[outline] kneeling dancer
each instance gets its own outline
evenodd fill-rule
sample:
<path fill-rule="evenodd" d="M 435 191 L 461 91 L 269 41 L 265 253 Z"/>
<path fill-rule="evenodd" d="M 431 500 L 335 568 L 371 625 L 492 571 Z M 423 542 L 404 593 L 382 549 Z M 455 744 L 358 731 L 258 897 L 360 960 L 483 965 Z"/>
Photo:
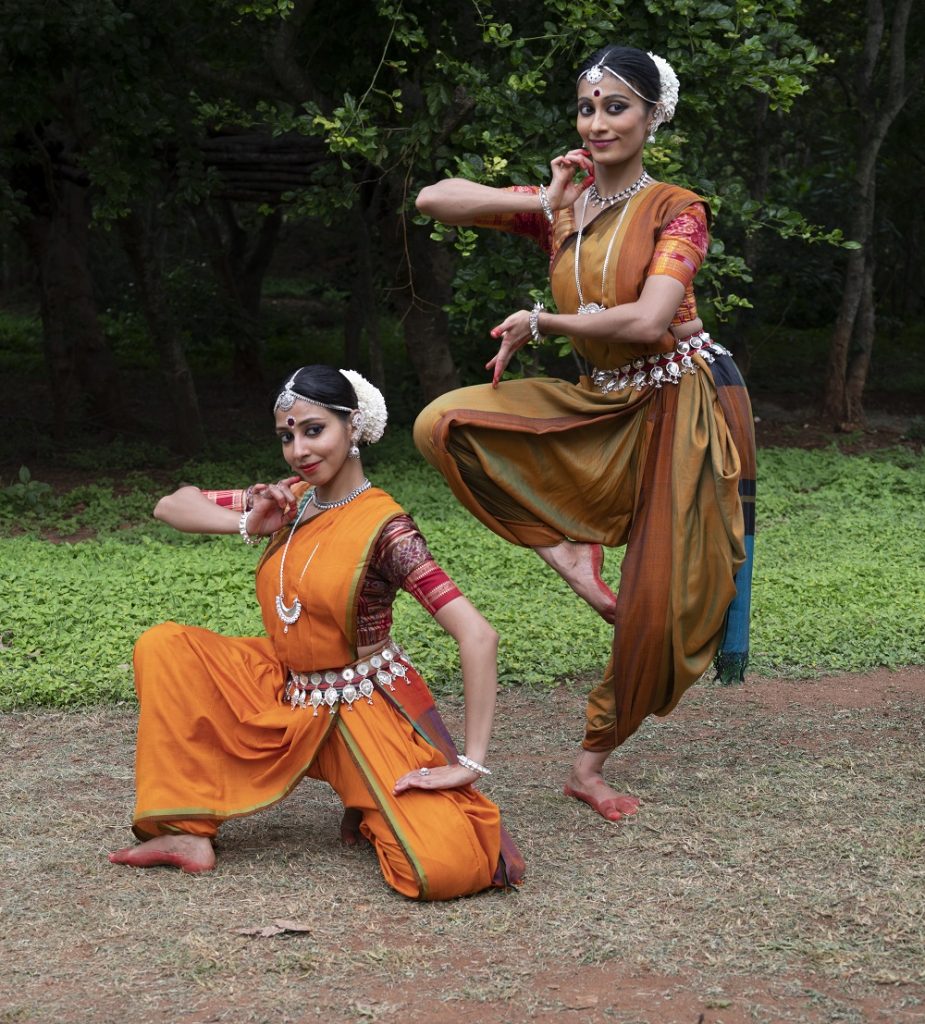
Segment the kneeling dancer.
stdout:
<path fill-rule="evenodd" d="M 154 514 L 182 532 L 238 533 L 248 544 L 272 537 L 257 567 L 256 588 L 267 636 L 234 638 L 170 622 L 146 631 L 135 648 L 135 678 L 140 707 L 136 768 L 137 798 L 132 827 L 141 844 L 109 854 L 111 862 L 133 866 L 172 865 L 188 872 L 208 871 L 216 865 L 212 842 L 222 821 L 254 813 L 284 798 L 305 775 L 329 782 L 345 804 L 341 836 L 349 846 L 365 838 L 373 845 L 387 883 L 405 896 L 428 900 L 446 899 L 519 882 L 524 862 L 500 824 L 499 808 L 472 786 L 483 776 L 495 705 L 497 634 L 436 564 L 415 524 L 394 500 L 364 477 L 358 444 L 379 440 L 387 416 L 381 393 L 355 372 L 311 365 L 295 372 L 283 385 L 275 404 L 276 433 L 294 477 L 240 491 L 206 492 L 186 486 L 159 501 Z M 412 594 L 459 644 L 466 703 L 466 754 L 458 754 L 425 684 L 402 647 L 391 638 L 392 604 L 399 586 Z"/>

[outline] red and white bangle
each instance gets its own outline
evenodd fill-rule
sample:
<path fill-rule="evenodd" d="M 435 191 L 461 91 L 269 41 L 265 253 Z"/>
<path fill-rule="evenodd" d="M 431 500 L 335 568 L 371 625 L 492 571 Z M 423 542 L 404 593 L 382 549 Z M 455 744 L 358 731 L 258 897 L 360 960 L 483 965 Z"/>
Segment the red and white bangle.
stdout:
<path fill-rule="evenodd" d="M 492 774 L 491 770 L 463 754 L 457 754 L 457 760 L 460 765 L 480 775 L 487 776 Z"/>

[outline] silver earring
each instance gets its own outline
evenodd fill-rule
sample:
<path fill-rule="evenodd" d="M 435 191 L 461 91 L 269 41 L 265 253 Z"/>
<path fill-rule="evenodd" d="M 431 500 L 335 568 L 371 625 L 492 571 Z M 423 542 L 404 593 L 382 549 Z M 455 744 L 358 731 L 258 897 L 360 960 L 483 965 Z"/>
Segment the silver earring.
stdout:
<path fill-rule="evenodd" d="M 352 443 L 348 451 L 348 457 L 355 459 L 360 459 L 360 451 L 356 443 Z"/>
<path fill-rule="evenodd" d="M 656 141 L 655 132 L 654 128 L 650 127 L 648 136 L 647 141 L 649 143 L 653 143 Z"/>

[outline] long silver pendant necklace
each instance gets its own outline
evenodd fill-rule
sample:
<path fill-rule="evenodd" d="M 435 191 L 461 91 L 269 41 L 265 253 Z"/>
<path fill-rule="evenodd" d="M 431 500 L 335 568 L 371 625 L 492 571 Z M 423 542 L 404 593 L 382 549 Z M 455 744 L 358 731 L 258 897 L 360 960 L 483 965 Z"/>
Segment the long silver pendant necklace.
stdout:
<path fill-rule="evenodd" d="M 642 184 L 629 195 L 612 232 L 606 252 L 601 277 L 601 303 L 593 302 L 585 303 L 581 286 L 580 273 L 580 250 L 586 213 L 591 194 L 591 188 L 586 190 L 584 202 L 576 240 L 574 264 L 576 288 L 579 302 L 577 313 L 581 315 L 597 314 L 603 311 L 607 308 L 604 301 L 610 255 L 616 238 L 631 203 L 633 196 L 647 186 L 651 180 L 645 172 L 639 180 Z M 635 188 L 638 182 L 629 188 Z"/>
<path fill-rule="evenodd" d="M 364 478 L 364 482 L 342 499 L 330 502 L 325 502 L 318 499 L 314 487 L 304 500 L 290 530 L 280 563 L 279 578 L 279 591 L 275 599 L 276 614 L 284 625 L 284 633 L 288 633 L 289 627 L 300 618 L 302 607 L 298 594 L 298 588 L 320 544 L 316 544 L 305 563 L 296 583 L 296 593 L 292 604 L 286 604 L 284 590 L 284 572 L 286 559 L 291 541 L 306 509 L 313 504 L 321 511 L 342 507 L 371 487 L 370 481 Z"/>

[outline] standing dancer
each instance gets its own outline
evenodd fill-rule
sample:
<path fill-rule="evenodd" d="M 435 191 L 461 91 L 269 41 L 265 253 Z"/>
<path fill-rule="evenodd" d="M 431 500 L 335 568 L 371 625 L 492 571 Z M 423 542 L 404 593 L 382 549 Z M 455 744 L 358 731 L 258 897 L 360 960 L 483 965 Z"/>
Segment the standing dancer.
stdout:
<path fill-rule="evenodd" d="M 584 801 L 610 821 L 637 811 L 639 800 L 611 789 L 602 776 L 604 762 L 652 714 L 666 715 L 714 659 L 723 680 L 742 679 L 747 661 L 755 482 L 753 421 L 745 385 L 728 351 L 710 338 L 698 316 L 692 283 L 707 250 L 709 213 L 703 199 L 682 188 L 653 180 L 643 168 L 643 145 L 675 111 L 679 81 L 667 61 L 637 49 L 611 46 L 592 53 L 577 75 L 577 129 L 584 146 L 552 159 L 550 185 L 494 188 L 459 179 L 445 179 L 420 191 L 418 209 L 444 223 L 495 228 L 530 236 L 549 253 L 552 291 L 560 313 L 547 312 L 541 304 L 509 314 L 491 333 L 501 346 L 488 364 L 493 384 L 452 391 L 426 407 L 415 424 L 415 443 L 446 478 L 456 497 L 484 524 L 510 542 L 532 548 L 615 628 L 612 652 L 603 681 L 588 697 L 586 736 L 565 786 L 565 794 Z M 512 355 L 520 348 L 549 334 L 568 336 L 583 369 L 579 385 L 548 378 L 500 381 Z M 601 579 L 602 546 L 626 545 L 618 599 Z"/>

